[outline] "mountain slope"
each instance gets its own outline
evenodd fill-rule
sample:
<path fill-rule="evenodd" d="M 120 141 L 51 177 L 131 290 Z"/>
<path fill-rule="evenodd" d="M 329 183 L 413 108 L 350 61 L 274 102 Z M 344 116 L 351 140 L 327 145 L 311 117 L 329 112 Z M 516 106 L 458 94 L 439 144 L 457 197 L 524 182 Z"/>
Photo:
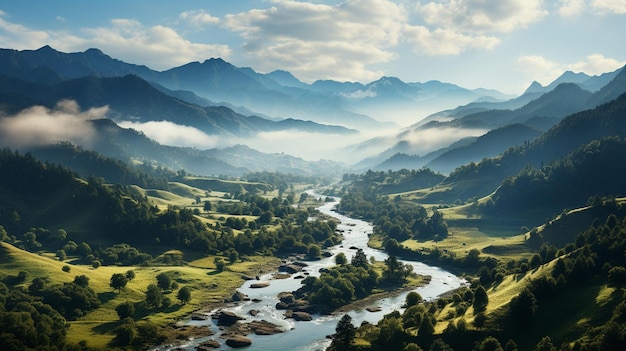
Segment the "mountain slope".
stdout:
<path fill-rule="evenodd" d="M 453 200 L 458 198 L 465 199 L 484 196 L 494 191 L 505 178 L 516 174 L 528 165 L 538 167 L 551 161 L 560 159 L 575 149 L 594 140 L 610 136 L 626 137 L 626 93 L 617 99 L 593 109 L 577 113 L 563 119 L 560 123 L 528 145 L 511 148 L 498 157 L 484 160 L 477 164 L 471 164 L 459 167 L 441 185 L 446 187 L 453 186 L 457 189 L 448 193 Z M 436 197 L 441 195 L 432 195 Z"/>
<path fill-rule="evenodd" d="M 47 84 L 22 82 L 0 75 L 0 103 L 8 105 L 18 105 L 10 109 L 24 108 L 35 102 L 52 108 L 61 99 L 73 99 L 84 109 L 108 105 L 116 120 L 131 120 L 135 122 L 161 121 L 166 120 L 181 125 L 192 126 L 208 134 L 235 135 L 250 135 L 260 131 L 271 131 L 293 129 L 302 129 L 311 132 L 336 133 L 341 134 L 354 132 L 342 127 L 324 126 L 311 122 L 291 120 L 284 122 L 271 121 L 258 117 L 246 117 L 222 106 L 210 106 L 202 107 L 170 96 L 160 91 L 138 76 L 129 75 L 122 77 L 99 78 L 94 76 L 78 78 L 48 85 Z M 15 99 L 16 95 L 22 99 Z"/>
<path fill-rule="evenodd" d="M 444 153 L 426 164 L 427 168 L 444 173 L 449 173 L 459 166 L 473 162 L 477 162 L 486 157 L 494 157 L 513 146 L 520 145 L 526 142 L 530 142 L 540 135 L 540 131 L 521 124 L 513 124 L 497 129 L 493 130 L 480 137 L 474 142 L 469 145 L 455 148 Z"/>

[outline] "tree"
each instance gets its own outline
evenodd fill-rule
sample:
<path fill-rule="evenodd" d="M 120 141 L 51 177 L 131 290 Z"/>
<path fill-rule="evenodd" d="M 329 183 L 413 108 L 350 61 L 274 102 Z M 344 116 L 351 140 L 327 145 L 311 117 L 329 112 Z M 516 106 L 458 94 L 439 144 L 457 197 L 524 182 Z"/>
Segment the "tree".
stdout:
<path fill-rule="evenodd" d="M 350 350 L 351 345 L 355 339 L 356 333 L 356 327 L 352 323 L 352 318 L 346 313 L 339 321 L 336 326 L 335 333 L 331 347 L 335 351 L 346 351 Z"/>
<path fill-rule="evenodd" d="M 550 337 L 548 336 L 544 336 L 539 342 L 536 346 L 534 350 L 535 351 L 554 351 L 558 350 L 554 346 Z"/>
<path fill-rule="evenodd" d="M 158 287 L 162 289 L 163 290 L 167 290 L 170 288 L 171 284 L 171 279 L 164 271 L 156 276 L 157 282 Z"/>
<path fill-rule="evenodd" d="M 505 351 L 518 351 L 517 345 L 514 340 L 510 339 L 509 339 L 505 345 L 504 350 Z"/>
<path fill-rule="evenodd" d="M 130 303 L 131 302 L 126 301 L 115 308 L 116 311 L 120 320 L 124 320 L 126 318 L 133 318 L 135 313 L 135 309 L 134 304 Z"/>
<path fill-rule="evenodd" d="M 185 286 L 184 286 L 178 291 L 177 295 L 177 299 L 183 304 L 184 304 L 188 303 L 191 299 L 191 290 L 189 287 Z"/>
<path fill-rule="evenodd" d="M 118 294 L 120 292 L 122 291 L 120 290 L 126 286 L 128 281 L 125 275 L 121 273 L 115 273 L 111 276 L 110 281 L 110 286 L 114 289 L 118 290 Z"/>
<path fill-rule="evenodd" d="M 154 284 L 150 284 L 147 288 L 145 295 L 146 295 L 146 303 L 148 307 L 152 307 L 156 308 L 160 307 L 163 300 L 163 294 L 160 288 L 158 287 Z"/>
<path fill-rule="evenodd" d="M 218 272 L 223 272 L 226 266 L 226 264 L 224 260 L 218 257 L 217 256 L 214 260 L 214 263 Z"/>
<path fill-rule="evenodd" d="M 622 266 L 615 266 L 608 271 L 608 282 L 610 286 L 620 287 L 624 285 L 626 282 L 626 269 Z"/>
<path fill-rule="evenodd" d="M 81 276 L 75 276 L 73 283 L 84 288 L 88 287 L 90 278 L 84 275 L 79 275 Z"/>
<path fill-rule="evenodd" d="M 403 349 L 402 351 L 423 351 L 423 349 L 418 345 L 414 343 L 408 343 Z"/>
<path fill-rule="evenodd" d="M 487 318 L 484 312 L 479 312 L 479 313 L 475 315 L 473 324 L 476 328 L 481 329 L 484 325 L 487 319 Z"/>
<path fill-rule="evenodd" d="M 347 258 L 343 252 L 341 252 L 335 256 L 335 263 L 338 265 L 343 265 L 347 263 Z"/>
<path fill-rule="evenodd" d="M 435 330 L 435 328 L 433 324 L 429 314 L 426 313 L 422 320 L 422 322 L 418 330 L 418 335 L 421 336 L 430 336 L 434 334 Z"/>
<path fill-rule="evenodd" d="M 419 304 L 423 299 L 420 294 L 414 291 L 410 291 L 407 295 L 405 299 L 405 304 L 407 308 Z"/>
<path fill-rule="evenodd" d="M 210 201 L 204 201 L 203 211 L 208 212 L 212 210 L 212 206 Z"/>
<path fill-rule="evenodd" d="M 441 339 L 436 339 L 431 345 L 429 351 L 453 351 L 453 349 L 446 343 Z"/>
<path fill-rule="evenodd" d="M 311 244 L 310 246 L 309 244 L 307 251 L 307 255 L 311 258 L 319 258 L 321 254 L 321 250 L 319 246 L 315 244 Z"/>
<path fill-rule="evenodd" d="M 233 264 L 239 260 L 239 252 L 238 252 L 234 249 L 229 249 L 228 255 L 229 261 L 232 265 Z"/>
<path fill-rule="evenodd" d="M 474 292 L 473 306 L 474 310 L 474 314 L 485 311 L 489 300 L 486 291 L 482 285 L 478 285 Z"/>
<path fill-rule="evenodd" d="M 530 322 L 535 315 L 537 308 L 537 301 L 535 296 L 529 288 L 524 288 L 520 294 L 511 299 L 509 306 L 512 319 L 520 325 L 523 326 Z"/>
<path fill-rule="evenodd" d="M 367 269 L 369 265 L 369 263 L 365 254 L 363 250 L 359 248 L 353 257 L 352 256 L 351 264 L 356 267 L 362 267 Z"/>
<path fill-rule="evenodd" d="M 489 336 L 488 336 L 480 342 L 480 344 L 473 350 L 478 351 L 504 351 L 500 343 L 496 338 Z"/>
<path fill-rule="evenodd" d="M 7 233 L 5 229 L 1 224 L 0 226 L 0 241 L 8 241 L 9 239 L 8 233 Z"/>
<path fill-rule="evenodd" d="M 132 270 L 128 270 L 125 274 L 125 275 L 128 280 L 129 281 L 133 280 L 136 276 L 135 272 Z"/>

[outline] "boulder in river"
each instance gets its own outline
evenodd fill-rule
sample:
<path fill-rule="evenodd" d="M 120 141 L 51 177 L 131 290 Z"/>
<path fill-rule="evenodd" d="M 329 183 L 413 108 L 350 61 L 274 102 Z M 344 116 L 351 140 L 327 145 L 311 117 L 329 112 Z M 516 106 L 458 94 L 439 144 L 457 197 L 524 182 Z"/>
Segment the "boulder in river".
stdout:
<path fill-rule="evenodd" d="M 382 311 L 382 308 L 379 306 L 370 306 L 372 307 L 368 307 L 367 306 L 366 311 L 371 312 L 378 312 Z"/>
<path fill-rule="evenodd" d="M 268 287 L 271 284 L 268 282 L 261 282 L 257 283 L 254 283 L 250 285 L 250 288 L 256 289 Z"/>
<path fill-rule="evenodd" d="M 196 350 L 201 351 L 209 351 L 213 349 L 218 348 L 221 346 L 219 342 L 215 340 L 211 339 L 206 341 L 205 341 L 200 344 L 197 347 L 196 345 Z"/>
<path fill-rule="evenodd" d="M 233 335 L 235 336 L 230 336 L 226 341 L 226 345 L 227 345 L 233 348 L 239 348 L 248 346 L 252 344 L 252 342 L 249 338 L 239 335 Z"/>
<path fill-rule="evenodd" d="M 241 317 L 234 313 L 229 311 L 220 311 L 217 320 L 218 318 L 218 325 L 226 326 L 230 326 L 236 323 L 240 320 L 244 320 L 246 318 Z"/>
<path fill-rule="evenodd" d="M 248 301 L 249 299 L 247 295 L 239 291 L 236 291 L 232 296 L 231 298 L 233 302 Z"/>
<path fill-rule="evenodd" d="M 297 321 L 312 321 L 312 317 L 309 313 L 301 311 L 297 312 L 293 312 L 292 314 L 292 317 Z"/>

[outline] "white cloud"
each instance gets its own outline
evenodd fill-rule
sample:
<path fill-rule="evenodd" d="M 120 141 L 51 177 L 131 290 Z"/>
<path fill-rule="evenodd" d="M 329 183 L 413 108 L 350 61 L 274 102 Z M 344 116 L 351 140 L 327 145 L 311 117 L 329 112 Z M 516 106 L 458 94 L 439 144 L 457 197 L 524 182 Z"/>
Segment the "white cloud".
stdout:
<path fill-rule="evenodd" d="M 591 7 L 593 8 L 601 14 L 626 14 L 626 0 L 593 0 L 591 3 Z"/>
<path fill-rule="evenodd" d="M 574 16 L 580 14 L 585 8 L 585 0 L 559 0 L 559 4 L 558 11 L 559 15 L 566 17 L 570 16 Z"/>
<path fill-rule="evenodd" d="M 220 141 L 218 137 L 214 136 L 210 136 L 196 128 L 178 124 L 168 121 L 153 121 L 142 123 L 126 121 L 122 121 L 117 124 L 123 128 L 131 128 L 142 132 L 150 138 L 164 145 L 188 147 L 195 147 L 201 149 L 207 149 L 216 147 Z"/>
<path fill-rule="evenodd" d="M 160 25 L 146 27 L 136 20 L 126 19 L 113 19 L 110 27 L 90 28 L 84 30 L 88 37 L 86 41 L 91 45 L 99 48 L 108 54 L 120 59 L 144 64 L 152 68 L 163 69 L 185 64 L 191 61 L 202 60 L 212 57 L 228 58 L 231 54 L 230 48 L 225 45 L 194 43 L 181 37 L 174 29 Z"/>
<path fill-rule="evenodd" d="M 180 14 L 179 17 L 181 20 L 186 21 L 198 27 L 202 27 L 206 25 L 212 25 L 220 23 L 220 19 L 211 15 L 203 10 L 193 10 L 191 11 L 186 11 Z"/>
<path fill-rule="evenodd" d="M 82 112 L 75 101 L 64 100 L 59 102 L 53 110 L 40 106 L 34 106 L 20 112 L 16 115 L 0 119 L 0 139 L 5 146 L 17 147 L 43 145 L 65 141 L 69 141 L 77 145 L 90 146 L 95 134 L 93 127 L 88 121 L 94 119 L 103 118 L 108 111 L 108 107 L 94 108 Z"/>
<path fill-rule="evenodd" d="M 479 48 L 491 50 L 500 43 L 500 39 L 492 36 L 471 36 L 449 29 L 439 28 L 432 31 L 425 27 L 421 26 L 407 26 L 405 30 L 405 34 L 408 41 L 416 44 L 416 51 L 430 55 L 457 55 L 463 52 L 469 48 Z"/>
<path fill-rule="evenodd" d="M 529 25 L 540 20 L 547 15 L 547 11 L 543 9 L 542 0 L 501 0 L 495 1 L 473 0 L 446 0 L 448 1 L 430 2 L 424 5 L 418 5 L 418 12 L 424 16 L 425 21 L 429 24 L 455 31 L 476 33 L 497 32 L 509 32 Z"/>
<path fill-rule="evenodd" d="M 172 28 L 159 25 L 148 27 L 133 19 L 112 19 L 109 27 L 83 28 L 80 33 L 71 33 L 64 31 L 46 31 L 32 29 L 22 25 L 13 23 L 4 19 L 5 14 L 0 12 L 0 46 L 15 49 L 36 49 L 45 45 L 49 45 L 60 51 L 80 51 L 95 47 L 116 58 L 129 62 L 143 64 L 155 69 L 167 69 L 194 61 L 201 61 L 213 57 L 227 58 L 233 53 L 227 45 L 196 43 L 185 39 Z"/>
<path fill-rule="evenodd" d="M 572 63 L 560 63 L 552 61 L 538 55 L 533 55 L 523 56 L 518 59 L 518 63 L 523 72 L 530 78 L 541 83 L 542 85 L 546 85 L 550 83 L 560 76 L 564 71 L 582 72 L 591 75 L 597 75 L 609 72 L 614 71 L 626 65 L 626 61 L 619 61 L 615 59 L 605 57 L 600 54 L 593 54 L 580 61 Z"/>
<path fill-rule="evenodd" d="M 50 35 L 45 31 L 34 30 L 22 25 L 9 22 L 1 17 L 6 17 L 6 13 L 0 11 L 0 47 L 19 49 L 30 49 L 43 46 L 50 40 Z"/>
<path fill-rule="evenodd" d="M 562 66 L 539 55 L 528 55 L 518 58 L 518 63 L 521 69 L 527 77 L 544 85 L 547 85 L 563 73 Z"/>
<path fill-rule="evenodd" d="M 542 7 L 542 0 L 505 0 L 495 1 L 473 0 L 445 0 L 443 1 L 431 1 L 425 4 L 419 3 L 415 6 L 415 11 L 425 21 L 424 25 L 406 25 L 404 29 L 406 40 L 414 44 L 416 52 L 429 55 L 458 55 L 469 49 L 479 49 L 492 50 L 503 41 L 497 35 L 522 28 L 542 19 L 547 13 Z"/>
<path fill-rule="evenodd" d="M 566 69 L 576 72 L 583 72 L 590 75 L 597 75 L 608 72 L 614 71 L 626 65 L 626 61 L 619 61 L 615 59 L 611 58 L 607 58 L 600 54 L 593 54 L 588 56 L 583 60 L 578 62 L 566 65 Z"/>
<path fill-rule="evenodd" d="M 395 58 L 395 54 L 392 50 L 401 40 L 403 23 L 407 22 L 406 13 L 402 7 L 390 1 L 380 0 L 348 0 L 336 6 L 293 1 L 281 1 L 267 9 L 256 9 L 245 12 L 225 16 L 222 22 L 227 29 L 239 33 L 245 41 L 244 48 L 248 54 L 262 60 L 260 69 L 271 69 L 278 67 L 290 70 L 303 79 L 308 80 L 330 78 L 342 80 L 368 80 L 380 77 L 381 73 L 368 68 L 369 65 L 387 62 Z"/>

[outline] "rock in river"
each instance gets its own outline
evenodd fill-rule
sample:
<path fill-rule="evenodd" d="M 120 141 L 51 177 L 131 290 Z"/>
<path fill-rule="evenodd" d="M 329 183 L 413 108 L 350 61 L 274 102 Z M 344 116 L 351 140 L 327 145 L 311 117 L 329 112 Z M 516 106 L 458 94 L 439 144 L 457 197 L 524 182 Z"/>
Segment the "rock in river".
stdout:
<path fill-rule="evenodd" d="M 238 321 L 246 318 L 241 317 L 234 313 L 229 311 L 220 311 L 217 320 L 218 318 L 218 325 L 229 326 L 234 324 Z"/>
<path fill-rule="evenodd" d="M 247 346 L 251 345 L 252 341 L 248 338 L 243 336 L 236 335 L 229 337 L 226 341 L 226 345 L 227 345 L 234 348 L 238 348 Z"/>

